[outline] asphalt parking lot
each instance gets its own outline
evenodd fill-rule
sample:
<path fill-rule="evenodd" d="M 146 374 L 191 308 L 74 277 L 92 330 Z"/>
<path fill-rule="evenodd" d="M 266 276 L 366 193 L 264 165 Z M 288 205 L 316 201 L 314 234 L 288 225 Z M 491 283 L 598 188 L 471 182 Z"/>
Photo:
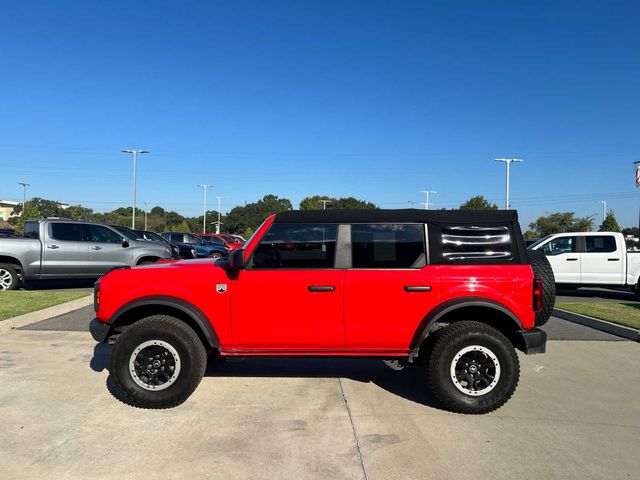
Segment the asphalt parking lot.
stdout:
<path fill-rule="evenodd" d="M 38 478 L 46 475 L 62 478 L 139 478 L 143 475 L 153 478 L 255 478 L 257 470 L 261 478 L 446 479 L 469 478 L 640 478 L 640 456 L 636 455 L 640 429 L 640 345 L 555 318 L 546 326 L 550 339 L 547 355 L 521 356 L 521 380 L 517 392 L 507 405 L 492 414 L 481 416 L 456 415 L 441 410 L 425 387 L 420 368 L 409 368 L 396 372 L 375 359 L 252 359 L 232 363 L 213 358 L 209 363 L 207 374 L 193 396 L 182 406 L 166 411 L 138 410 L 122 404 L 111 395 L 107 369 L 109 346 L 94 344 L 86 330 L 90 307 L 0 336 L 0 464 L 5 478 Z"/>

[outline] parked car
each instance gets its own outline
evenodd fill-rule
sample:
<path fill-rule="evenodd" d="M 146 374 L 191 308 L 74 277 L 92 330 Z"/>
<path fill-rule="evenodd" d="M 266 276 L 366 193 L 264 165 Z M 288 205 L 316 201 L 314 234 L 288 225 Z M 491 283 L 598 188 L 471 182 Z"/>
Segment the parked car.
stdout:
<path fill-rule="evenodd" d="M 186 245 L 180 244 L 175 244 L 168 241 L 159 234 L 154 232 L 142 230 L 133 230 L 137 235 L 145 240 L 150 241 L 162 242 L 170 245 L 175 254 L 174 258 L 185 259 L 192 259 L 197 258 L 197 254 L 195 248 Z"/>
<path fill-rule="evenodd" d="M 242 243 L 242 244 L 246 243 L 247 239 L 246 241 L 242 236 L 233 234 L 227 234 L 229 235 L 233 238 Z"/>
<path fill-rule="evenodd" d="M 142 234 L 138 231 L 125 227 L 117 225 L 108 225 L 114 229 L 127 238 L 131 240 L 146 241 L 150 241 Z M 179 258 L 179 250 L 177 246 L 173 246 L 168 242 L 162 239 L 162 243 L 168 245 L 171 249 L 171 258 Z"/>
<path fill-rule="evenodd" d="M 26 281 L 37 279 L 60 278 L 87 278 L 98 277 L 116 267 L 128 267 L 152 263 L 160 259 L 170 258 L 172 252 L 168 246 L 130 239 L 108 226 L 96 223 L 61 219 L 48 219 L 37 221 L 26 221 L 24 227 L 24 236 L 20 238 L 0 238 L 0 290 L 10 290 L 15 288 L 19 280 Z"/>
<path fill-rule="evenodd" d="M 467 413 L 488 413 L 505 403 L 514 392 L 520 375 L 516 348 L 528 354 L 545 352 L 546 334 L 537 327 L 547 322 L 553 308 L 553 275 L 544 254 L 526 251 L 515 211 L 476 212 L 409 210 L 331 210 L 323 211 L 287 211 L 268 218 L 245 247 L 216 262 L 206 260 L 180 261 L 148 268 L 113 271 L 96 283 L 96 317 L 89 326 L 95 341 L 114 343 L 108 364 L 116 396 L 135 407 L 166 408 L 185 402 L 202 379 L 209 352 L 225 357 L 252 356 L 351 356 L 376 357 L 422 368 L 435 395 L 447 409 Z"/>
<path fill-rule="evenodd" d="M 530 249 L 543 252 L 547 257 L 554 273 L 555 281 L 558 286 L 573 287 L 590 286 L 629 287 L 639 295 L 640 261 L 640 252 L 632 251 L 628 252 L 623 234 L 615 232 L 577 232 L 573 233 L 560 233 L 547 236 L 530 246 Z"/>
<path fill-rule="evenodd" d="M 226 236 L 222 234 L 205 234 L 199 233 L 198 236 L 212 243 L 222 244 L 228 252 L 242 247 L 242 245 L 233 238 Z"/>
<path fill-rule="evenodd" d="M 228 252 L 224 246 L 219 244 L 214 244 L 206 241 L 202 238 L 194 234 L 181 232 L 163 232 L 162 237 L 174 244 L 186 246 L 186 247 L 195 249 L 197 258 L 213 258 L 218 259 L 226 256 Z"/>

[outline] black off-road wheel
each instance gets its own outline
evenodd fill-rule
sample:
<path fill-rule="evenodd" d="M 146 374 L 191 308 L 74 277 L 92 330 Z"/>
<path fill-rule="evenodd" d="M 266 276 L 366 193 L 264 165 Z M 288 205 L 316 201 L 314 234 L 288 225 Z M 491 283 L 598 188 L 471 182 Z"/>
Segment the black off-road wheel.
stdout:
<path fill-rule="evenodd" d="M 10 264 L 0 264 L 0 291 L 6 291 L 15 289 L 18 283 L 18 275 L 16 271 L 14 266 Z"/>
<path fill-rule="evenodd" d="M 542 251 L 538 250 L 529 250 L 528 252 L 532 269 L 535 278 L 542 280 L 542 308 L 535 313 L 535 326 L 541 326 L 547 323 L 554 309 L 556 296 L 556 287 L 554 275 L 552 268 L 548 260 Z"/>
<path fill-rule="evenodd" d="M 519 361 L 515 349 L 506 337 L 499 331 L 485 324 L 471 321 L 464 321 L 451 324 L 438 332 L 427 362 L 426 374 L 428 382 L 434 395 L 445 408 L 453 412 L 469 414 L 481 414 L 491 412 L 506 403 L 515 391 L 519 378 Z"/>
<path fill-rule="evenodd" d="M 160 409 L 174 407 L 183 403 L 194 391 L 203 377 L 207 361 L 207 353 L 200 339 L 193 329 L 182 321 L 171 316 L 155 315 L 143 319 L 128 327 L 116 340 L 109 359 L 109 371 L 112 378 L 116 397 L 125 403 L 136 407 Z"/>

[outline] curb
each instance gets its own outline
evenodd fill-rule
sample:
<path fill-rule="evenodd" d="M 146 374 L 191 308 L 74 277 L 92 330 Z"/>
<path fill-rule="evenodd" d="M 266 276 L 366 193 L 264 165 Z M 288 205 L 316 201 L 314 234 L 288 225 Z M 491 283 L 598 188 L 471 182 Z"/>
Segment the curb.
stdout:
<path fill-rule="evenodd" d="M 637 330 L 630 327 L 623 326 L 599 319 L 555 308 L 554 309 L 552 315 L 562 319 L 576 323 L 614 335 L 628 339 L 633 341 L 640 342 L 640 331 Z"/>
<path fill-rule="evenodd" d="M 65 314 L 92 304 L 93 302 L 93 295 L 91 294 L 84 297 L 56 305 L 39 310 L 0 321 L 0 334 L 9 332 L 15 329 L 35 323 L 44 320 Z"/>

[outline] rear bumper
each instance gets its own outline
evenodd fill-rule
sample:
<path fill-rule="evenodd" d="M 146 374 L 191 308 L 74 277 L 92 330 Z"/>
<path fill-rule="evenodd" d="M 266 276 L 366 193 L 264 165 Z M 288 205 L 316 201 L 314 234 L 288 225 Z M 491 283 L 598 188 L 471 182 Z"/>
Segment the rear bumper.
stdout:
<path fill-rule="evenodd" d="M 101 322 L 96 318 L 90 321 L 89 330 L 92 336 L 97 342 L 101 343 L 105 343 L 109 337 L 111 330 L 111 325 L 107 323 Z"/>
<path fill-rule="evenodd" d="M 541 354 L 546 352 L 546 346 L 547 336 L 546 332 L 537 328 L 535 328 L 528 330 L 520 330 L 516 332 L 517 343 L 516 347 L 527 354 Z"/>

